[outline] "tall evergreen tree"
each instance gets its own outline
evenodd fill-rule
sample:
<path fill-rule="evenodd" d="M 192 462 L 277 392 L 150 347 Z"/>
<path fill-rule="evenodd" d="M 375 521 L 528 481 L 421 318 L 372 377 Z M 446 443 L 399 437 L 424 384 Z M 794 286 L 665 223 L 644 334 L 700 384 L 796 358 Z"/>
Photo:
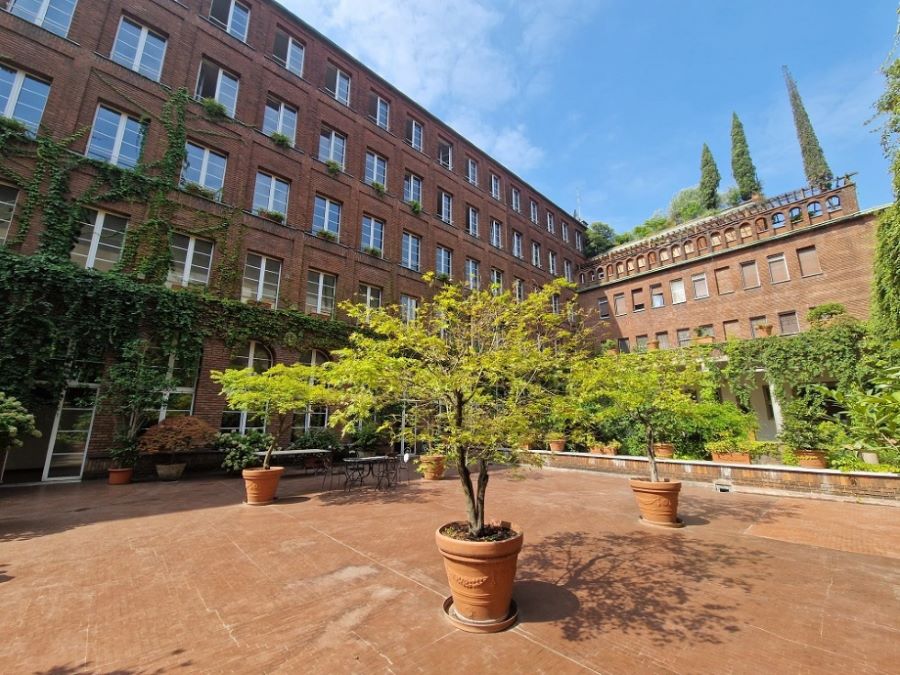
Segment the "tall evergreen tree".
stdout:
<path fill-rule="evenodd" d="M 732 172 L 742 200 L 746 201 L 755 193 L 762 193 L 762 187 L 755 167 L 750 156 L 749 149 L 743 126 L 736 113 L 733 113 L 731 136 L 732 140 Z"/>
<path fill-rule="evenodd" d="M 817 185 L 831 180 L 833 175 L 828 165 L 823 152 L 802 101 L 796 83 L 785 65 L 783 71 L 789 95 L 798 139 L 802 155 L 806 177 L 811 185 Z"/>
<path fill-rule="evenodd" d="M 721 176 L 713 156 L 708 146 L 704 143 L 702 148 L 701 157 L 701 175 L 699 189 L 701 202 L 704 209 L 711 210 L 718 208 L 719 204 L 718 188 L 721 180 Z"/>

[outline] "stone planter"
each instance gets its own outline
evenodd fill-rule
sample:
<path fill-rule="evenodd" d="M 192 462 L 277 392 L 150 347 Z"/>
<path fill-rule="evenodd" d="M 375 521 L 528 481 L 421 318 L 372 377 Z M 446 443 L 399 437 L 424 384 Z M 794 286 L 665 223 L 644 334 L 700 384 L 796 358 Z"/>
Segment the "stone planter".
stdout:
<path fill-rule="evenodd" d="M 653 443 L 654 456 L 661 458 L 673 458 L 675 449 L 673 444 L 669 443 Z"/>
<path fill-rule="evenodd" d="M 175 481 L 179 480 L 183 473 L 187 463 L 173 463 L 171 464 L 156 464 L 156 470 L 158 478 L 163 481 Z"/>
<path fill-rule="evenodd" d="M 681 481 L 671 481 L 667 480 L 655 482 L 632 477 L 629 482 L 637 502 L 642 522 L 653 525 L 658 525 L 666 527 L 679 527 L 683 524 L 677 518 L 678 501 L 681 485 Z"/>
<path fill-rule="evenodd" d="M 860 458 L 864 463 L 874 465 L 879 463 L 879 459 L 877 453 L 873 452 L 860 452 L 859 455 Z"/>
<path fill-rule="evenodd" d="M 750 454 L 746 452 L 736 452 L 724 453 L 712 452 L 712 462 L 743 464 L 750 464 L 751 462 Z"/>

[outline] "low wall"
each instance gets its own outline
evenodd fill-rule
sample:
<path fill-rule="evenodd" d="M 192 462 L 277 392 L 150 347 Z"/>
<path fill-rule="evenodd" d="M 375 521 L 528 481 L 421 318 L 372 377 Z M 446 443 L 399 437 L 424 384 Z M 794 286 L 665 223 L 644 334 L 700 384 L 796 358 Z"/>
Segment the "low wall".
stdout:
<path fill-rule="evenodd" d="M 780 465 L 748 465 L 666 459 L 657 459 L 660 477 L 689 482 L 742 486 L 760 489 L 773 489 L 797 492 L 817 493 L 836 496 L 900 500 L 900 475 L 868 472 L 846 472 L 824 469 L 812 469 Z M 582 453 L 551 453 L 544 451 L 534 451 L 544 456 L 547 467 L 586 470 L 634 476 L 647 476 L 647 457 L 598 455 Z"/>

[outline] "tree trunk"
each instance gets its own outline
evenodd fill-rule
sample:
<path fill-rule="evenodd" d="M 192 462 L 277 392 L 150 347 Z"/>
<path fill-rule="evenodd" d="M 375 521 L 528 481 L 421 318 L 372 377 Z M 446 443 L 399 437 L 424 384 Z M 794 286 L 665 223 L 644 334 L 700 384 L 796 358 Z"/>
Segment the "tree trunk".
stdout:
<path fill-rule="evenodd" d="M 473 535 L 479 536 L 483 535 L 485 519 L 484 517 L 485 511 L 484 503 L 489 476 L 487 462 L 484 458 L 479 458 L 479 472 L 476 503 L 477 514 L 476 527 L 478 532 L 473 532 Z"/>
<path fill-rule="evenodd" d="M 470 533 L 474 536 L 480 536 L 480 516 L 479 505 L 476 501 L 475 492 L 468 467 L 468 449 L 460 447 L 457 453 L 457 470 L 462 487 L 466 502 L 467 517 Z M 464 400 L 462 392 L 455 392 L 455 423 L 458 429 L 462 429 Z"/>
<path fill-rule="evenodd" d="M 653 448 L 654 438 L 652 427 L 648 426 L 647 439 L 647 453 L 649 461 L 649 477 L 651 482 L 659 482 L 659 476 L 656 462 L 655 453 Z"/>

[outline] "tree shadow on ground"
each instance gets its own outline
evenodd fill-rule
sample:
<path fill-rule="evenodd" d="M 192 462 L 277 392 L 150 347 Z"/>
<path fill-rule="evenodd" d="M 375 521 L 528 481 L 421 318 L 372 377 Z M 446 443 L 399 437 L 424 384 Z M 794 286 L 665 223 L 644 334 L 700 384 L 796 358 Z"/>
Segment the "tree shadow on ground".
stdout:
<path fill-rule="evenodd" d="M 753 592 L 754 582 L 762 579 L 766 572 L 766 555 L 756 551 L 691 539 L 682 532 L 639 532 L 594 535 L 583 532 L 569 532 L 553 535 L 528 548 L 519 565 L 521 583 L 549 582 L 573 594 L 578 604 L 568 600 L 569 613 L 557 619 L 542 619 L 558 622 L 566 640 L 581 641 L 609 633 L 619 633 L 662 645 L 685 641 L 718 644 L 740 630 L 738 616 L 740 598 Z M 524 623 L 529 622 L 539 603 L 561 597 L 558 591 L 528 586 L 520 604 Z"/>
<path fill-rule="evenodd" d="M 388 489 L 377 489 L 373 486 L 355 487 L 349 491 L 340 488 L 320 493 L 317 498 L 326 505 L 333 506 L 346 506 L 364 504 L 389 504 L 400 503 L 419 504 L 433 501 L 428 490 L 419 489 L 413 484 L 404 483 Z"/>
<path fill-rule="evenodd" d="M 679 501 L 679 515 L 686 525 L 703 525 L 712 523 L 721 523 L 728 518 L 747 525 L 771 523 L 795 517 L 800 511 L 797 505 L 783 498 L 758 496 L 758 501 L 738 500 L 734 498 L 739 494 L 743 497 L 748 496 L 742 493 L 713 493 L 709 495 L 687 494 Z"/>
<path fill-rule="evenodd" d="M 169 666 L 150 669 L 130 667 L 116 668 L 109 670 L 98 670 L 89 660 L 77 666 L 68 664 L 58 666 L 54 666 L 48 669 L 33 671 L 33 675 L 160 675 L 182 669 L 193 669 L 194 663 L 190 660 L 186 660 L 180 663 Z M 177 649 L 171 652 L 171 656 L 178 656 L 185 653 L 185 649 Z"/>
<path fill-rule="evenodd" d="M 0 563 L 0 583 L 5 583 L 3 582 L 11 581 L 14 577 L 6 573 L 7 563 Z"/>

